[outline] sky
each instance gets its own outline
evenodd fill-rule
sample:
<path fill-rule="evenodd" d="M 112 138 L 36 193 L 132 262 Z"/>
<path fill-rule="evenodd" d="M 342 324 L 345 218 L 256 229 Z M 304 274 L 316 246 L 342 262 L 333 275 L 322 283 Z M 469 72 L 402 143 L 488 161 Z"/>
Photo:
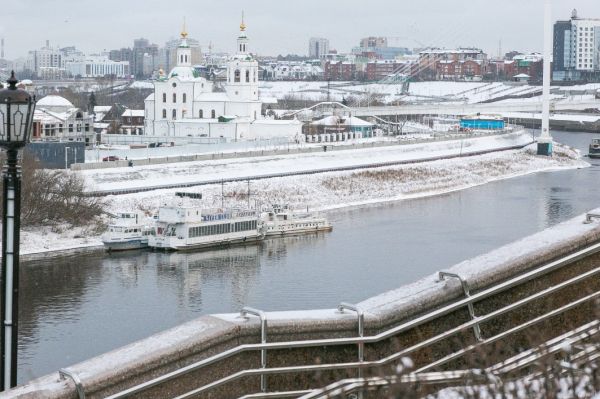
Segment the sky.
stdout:
<path fill-rule="evenodd" d="M 341 52 L 349 52 L 364 36 L 390 36 L 388 45 L 413 48 L 427 46 L 447 47 L 472 46 L 484 49 L 490 56 L 514 50 L 542 52 L 543 43 L 543 0 L 300 0 L 177 0 L 173 1 L 141 0 L 8 0 L 2 4 L 0 19 L 0 37 L 5 38 L 5 58 L 12 59 L 25 56 L 29 50 L 40 48 L 49 39 L 51 46 L 74 46 L 87 53 L 133 46 L 133 39 L 143 37 L 161 46 L 168 40 L 178 37 L 185 16 L 189 34 L 205 47 L 212 42 L 214 51 L 233 52 L 243 9 L 252 51 L 258 55 L 307 54 L 309 37 L 327 37 L 330 41 L 330 47 Z M 600 18 L 600 0 L 551 0 L 553 7 L 553 19 L 569 19 L 573 8 L 577 8 L 580 17 Z"/>

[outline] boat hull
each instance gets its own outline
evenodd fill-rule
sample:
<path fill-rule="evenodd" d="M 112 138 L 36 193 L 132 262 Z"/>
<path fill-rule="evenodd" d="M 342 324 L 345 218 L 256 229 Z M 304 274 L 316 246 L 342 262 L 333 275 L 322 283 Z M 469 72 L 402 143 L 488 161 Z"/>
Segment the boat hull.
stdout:
<path fill-rule="evenodd" d="M 107 251 L 111 252 L 115 251 L 119 251 L 134 250 L 139 249 L 148 248 L 148 239 L 134 239 L 133 240 L 115 241 L 107 242 L 109 241 L 102 241 Z"/>
<path fill-rule="evenodd" d="M 333 230 L 331 224 L 326 226 L 314 227 L 308 228 L 304 228 L 288 230 L 280 230 L 276 229 L 272 230 L 267 230 L 266 237 L 294 236 L 307 234 L 319 232 L 328 232 Z"/>
<path fill-rule="evenodd" d="M 216 240 L 210 242 L 206 242 L 189 244 L 181 244 L 181 245 L 170 243 L 163 243 L 159 240 L 154 241 L 151 246 L 152 250 L 157 251 L 195 251 L 204 250 L 249 244 L 258 242 L 262 240 L 265 236 L 250 236 L 246 237 Z"/>

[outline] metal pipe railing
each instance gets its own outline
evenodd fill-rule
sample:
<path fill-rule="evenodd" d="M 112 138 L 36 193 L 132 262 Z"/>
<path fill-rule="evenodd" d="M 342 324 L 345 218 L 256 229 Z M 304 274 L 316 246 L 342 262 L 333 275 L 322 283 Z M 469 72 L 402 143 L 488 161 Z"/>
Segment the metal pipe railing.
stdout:
<path fill-rule="evenodd" d="M 445 271 L 439 271 L 439 280 L 442 281 L 446 278 L 455 278 L 459 280 L 464 293 L 466 298 L 470 297 L 470 293 L 469 286 L 466 280 L 459 275 L 458 274 Z M 482 341 L 481 332 L 479 322 L 473 326 L 473 330 L 475 337 L 478 341 Z M 467 305 L 471 320 L 475 320 L 477 318 L 474 311 L 474 307 L 472 302 L 469 302 Z"/>
<path fill-rule="evenodd" d="M 364 313 L 362 309 L 355 305 L 346 302 L 342 302 L 338 307 L 338 312 L 342 313 L 346 310 L 350 310 L 356 312 L 358 317 L 358 336 L 362 338 L 364 335 Z M 364 342 L 358 342 L 358 361 L 363 363 L 364 359 Z M 361 378 L 362 376 L 362 368 L 359 368 L 358 373 L 358 377 Z"/>
<path fill-rule="evenodd" d="M 312 365 L 283 367 L 257 370 L 256 369 L 244 370 L 216 381 L 177 397 L 176 399 L 182 399 L 191 397 L 246 376 L 256 375 L 260 373 L 271 374 L 278 374 L 332 370 L 358 368 L 379 367 L 401 358 L 418 349 L 424 348 L 431 344 L 454 335 L 458 332 L 472 327 L 473 321 L 470 321 L 456 328 L 384 358 L 376 361 Z M 585 302 L 600 297 L 600 292 L 582 298 L 533 320 L 539 322 L 555 316 L 565 311 L 580 305 Z M 478 345 L 487 344 L 505 337 L 515 332 L 520 331 L 534 324 L 532 321 L 528 321 L 506 332 L 491 338 Z M 421 373 L 425 372 L 426 368 L 421 368 L 414 373 Z"/>
<path fill-rule="evenodd" d="M 249 307 L 243 307 L 240 313 L 243 318 L 248 319 L 247 315 L 249 314 L 254 315 L 260 318 L 261 326 L 261 344 L 265 344 L 267 341 L 267 318 L 265 312 L 260 310 Z M 267 365 L 267 349 L 261 349 L 261 368 L 265 369 Z M 261 392 L 266 392 L 267 388 L 266 381 L 266 376 L 263 374 L 261 374 L 260 381 Z"/>
<path fill-rule="evenodd" d="M 336 345 L 345 345 L 363 343 L 373 343 L 386 339 L 452 312 L 471 303 L 477 302 L 549 273 L 571 263 L 591 255 L 600 251 L 600 243 L 581 250 L 487 289 L 466 298 L 445 306 L 436 310 L 373 336 L 354 338 L 337 338 L 258 344 L 244 344 L 179 369 L 173 371 L 110 396 L 106 399 L 119 399 L 145 390 L 157 385 L 228 358 L 246 351 L 257 350 L 266 350 Z M 502 309 L 502 313 L 497 312 L 492 313 L 496 316 L 513 309 L 526 303 L 522 300 L 517 302 L 518 306 L 509 306 Z M 462 325 L 471 327 L 488 319 L 487 315 L 478 318 L 476 322 L 472 321 Z M 342 368 L 361 367 L 361 364 L 341 364 Z M 216 386 L 212 383 L 205 386 L 206 388 Z M 560 283 L 560 288 L 564 288 L 564 283 Z M 545 290 L 546 294 L 554 291 Z M 596 268 L 594 274 L 598 272 Z M 234 377 L 237 373 L 229 377 Z"/>
<path fill-rule="evenodd" d="M 435 374 L 443 374 L 454 375 L 458 377 L 457 382 L 463 382 L 469 375 L 469 371 L 474 379 L 481 379 L 485 378 L 497 385 L 501 385 L 502 381 L 498 375 L 505 375 L 518 369 L 522 369 L 536 363 L 543 357 L 562 351 L 564 339 L 568 339 L 576 343 L 600 332 L 600 321 L 594 321 L 552 339 L 534 349 L 529 350 L 486 369 L 475 372 L 471 370 L 463 370 L 443 372 L 416 372 L 400 376 L 387 376 L 376 384 L 381 385 L 390 385 L 400 383 L 416 382 L 433 384 L 451 382 L 450 379 L 442 380 L 435 378 Z M 376 377 L 372 379 L 364 379 L 360 381 L 356 379 L 349 379 L 341 380 L 324 388 L 313 391 L 298 399 L 313 399 L 327 397 L 335 397 L 353 392 L 359 389 L 369 390 L 371 382 L 381 377 Z M 584 350 L 585 355 L 593 354 L 597 357 L 587 357 L 588 360 L 600 357 L 599 348 L 595 346 Z M 540 371 L 525 378 L 527 380 L 544 375 Z M 506 366 L 517 362 L 517 366 L 507 367 Z"/>
<path fill-rule="evenodd" d="M 84 399 L 86 398 L 85 391 L 83 387 L 82 383 L 78 375 L 77 374 L 66 369 L 62 368 L 63 369 L 59 369 L 59 377 L 60 379 L 64 379 L 69 378 L 74 382 L 78 396 L 78 399 Z"/>
<path fill-rule="evenodd" d="M 591 221 L 594 219 L 600 219 L 600 214 L 596 213 L 587 213 L 586 216 L 586 218 L 584 222 L 585 224 L 589 224 L 593 222 Z"/>

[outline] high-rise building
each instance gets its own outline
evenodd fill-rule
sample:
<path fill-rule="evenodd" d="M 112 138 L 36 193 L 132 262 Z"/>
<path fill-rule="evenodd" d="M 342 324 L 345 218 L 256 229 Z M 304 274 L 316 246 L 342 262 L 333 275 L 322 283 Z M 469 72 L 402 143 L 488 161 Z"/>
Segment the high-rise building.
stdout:
<path fill-rule="evenodd" d="M 369 37 L 361 39 L 360 43 L 360 47 L 363 48 L 367 49 L 372 48 L 384 48 L 388 47 L 388 42 L 386 37 Z"/>
<path fill-rule="evenodd" d="M 309 43 L 309 57 L 314 58 L 322 58 L 329 53 L 329 40 L 325 38 L 310 38 Z"/>
<path fill-rule="evenodd" d="M 566 21 L 557 21 L 554 26 L 553 73 L 554 80 L 567 80 L 596 79 L 600 78 L 600 19 L 579 18 L 576 10 L 573 11 L 571 19 Z"/>
<path fill-rule="evenodd" d="M 51 47 L 48 39 L 45 46 L 40 49 L 31 51 L 29 53 L 27 61 L 27 68 L 33 72 L 40 78 L 60 78 L 64 73 L 64 56 L 60 49 Z"/>

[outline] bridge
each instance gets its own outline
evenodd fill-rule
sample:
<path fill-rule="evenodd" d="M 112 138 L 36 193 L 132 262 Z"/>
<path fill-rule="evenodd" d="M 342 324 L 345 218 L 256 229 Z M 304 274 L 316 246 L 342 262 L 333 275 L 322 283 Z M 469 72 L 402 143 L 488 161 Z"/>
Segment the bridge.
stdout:
<path fill-rule="evenodd" d="M 308 111 L 335 112 L 345 115 L 350 115 L 358 117 L 399 116 L 416 115 L 473 115 L 478 113 L 487 114 L 495 114 L 505 112 L 517 112 L 542 113 L 542 101 L 506 101 L 499 103 L 483 103 L 469 104 L 447 103 L 408 104 L 396 106 L 356 107 L 350 107 L 337 102 L 323 102 L 301 110 L 291 112 L 285 115 L 289 117 L 302 114 Z M 551 112 L 570 111 L 582 111 L 592 109 L 600 109 L 600 99 L 590 100 L 577 100 L 571 101 L 555 101 L 551 103 Z"/>
<path fill-rule="evenodd" d="M 600 213 L 596 210 L 413 283 L 356 304 L 340 302 L 336 308 L 304 311 L 274 312 L 246 307 L 238 313 L 206 316 L 90 360 L 66 368 L 4 393 L 0 397 L 107 398 L 337 398 L 349 393 L 383 389 L 390 385 L 409 387 L 411 392 L 430 393 L 451 386 L 471 384 L 501 386 L 517 380 L 542 376 L 559 378 L 581 372 L 600 357 L 600 323 L 597 316 L 597 302 L 600 297 Z"/>

